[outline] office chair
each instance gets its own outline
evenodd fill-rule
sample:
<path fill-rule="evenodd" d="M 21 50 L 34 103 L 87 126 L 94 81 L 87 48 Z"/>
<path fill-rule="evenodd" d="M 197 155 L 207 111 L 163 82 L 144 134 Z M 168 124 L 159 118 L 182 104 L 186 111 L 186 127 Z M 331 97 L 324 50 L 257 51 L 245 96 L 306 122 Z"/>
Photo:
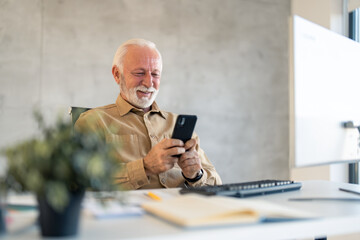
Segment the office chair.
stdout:
<path fill-rule="evenodd" d="M 79 117 L 81 113 L 85 112 L 91 109 L 92 108 L 76 107 L 72 107 L 72 105 L 69 109 L 69 115 L 71 115 L 72 123 L 74 127 L 75 123 Z"/>

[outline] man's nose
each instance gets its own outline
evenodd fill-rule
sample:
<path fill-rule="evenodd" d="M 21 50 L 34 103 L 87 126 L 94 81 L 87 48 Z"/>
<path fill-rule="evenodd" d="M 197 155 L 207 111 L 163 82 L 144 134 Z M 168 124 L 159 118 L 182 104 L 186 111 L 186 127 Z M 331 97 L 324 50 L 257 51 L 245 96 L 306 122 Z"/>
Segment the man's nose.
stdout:
<path fill-rule="evenodd" d="M 152 78 L 151 74 L 146 74 L 145 76 L 142 84 L 146 87 L 149 88 L 153 86 L 153 76 Z"/>

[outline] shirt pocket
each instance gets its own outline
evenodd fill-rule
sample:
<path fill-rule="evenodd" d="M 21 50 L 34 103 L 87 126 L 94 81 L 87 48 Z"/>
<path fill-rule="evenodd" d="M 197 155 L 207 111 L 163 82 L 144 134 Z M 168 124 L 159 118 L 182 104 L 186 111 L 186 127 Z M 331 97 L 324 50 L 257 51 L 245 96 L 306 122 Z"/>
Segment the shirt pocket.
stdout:
<path fill-rule="evenodd" d="M 138 136 L 136 135 L 125 135 L 107 134 L 106 137 L 106 141 L 107 143 L 111 143 L 114 147 L 115 149 L 115 153 L 117 157 L 121 162 L 125 163 L 129 162 L 142 158 L 140 155 L 139 142 Z"/>

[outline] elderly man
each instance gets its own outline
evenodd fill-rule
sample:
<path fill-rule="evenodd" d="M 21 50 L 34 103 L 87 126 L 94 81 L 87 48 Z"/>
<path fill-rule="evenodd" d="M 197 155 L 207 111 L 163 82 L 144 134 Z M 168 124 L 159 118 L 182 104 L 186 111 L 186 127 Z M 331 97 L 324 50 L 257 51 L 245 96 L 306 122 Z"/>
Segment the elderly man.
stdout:
<path fill-rule="evenodd" d="M 221 184 L 221 179 L 199 145 L 199 140 L 196 134 L 188 141 L 184 143 L 180 140 L 171 138 L 177 115 L 172 113 L 161 111 L 154 101 L 159 90 L 162 68 L 162 58 L 154 43 L 143 39 L 131 39 L 121 45 L 118 49 L 114 57 L 112 71 L 113 76 L 116 82 L 120 87 L 120 94 L 114 104 L 92 109 L 81 115 L 75 126 L 79 131 L 102 131 L 107 141 L 117 145 L 116 154 L 122 168 L 116 180 L 123 189 L 132 189 L 178 187 L 187 184 L 193 186 Z"/>

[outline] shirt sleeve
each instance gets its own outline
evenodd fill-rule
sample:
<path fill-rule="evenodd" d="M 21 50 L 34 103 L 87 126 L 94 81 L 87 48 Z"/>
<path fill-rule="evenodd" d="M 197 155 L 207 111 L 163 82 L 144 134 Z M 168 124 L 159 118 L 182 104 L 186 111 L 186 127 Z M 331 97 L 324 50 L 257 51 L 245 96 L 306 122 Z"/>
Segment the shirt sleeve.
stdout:
<path fill-rule="evenodd" d="M 143 163 L 143 159 L 139 159 L 134 161 L 126 163 L 120 163 L 122 166 L 120 171 L 117 175 L 115 182 L 119 184 L 121 190 L 133 190 L 141 188 L 141 187 L 150 183 L 149 178 L 147 177 Z"/>

